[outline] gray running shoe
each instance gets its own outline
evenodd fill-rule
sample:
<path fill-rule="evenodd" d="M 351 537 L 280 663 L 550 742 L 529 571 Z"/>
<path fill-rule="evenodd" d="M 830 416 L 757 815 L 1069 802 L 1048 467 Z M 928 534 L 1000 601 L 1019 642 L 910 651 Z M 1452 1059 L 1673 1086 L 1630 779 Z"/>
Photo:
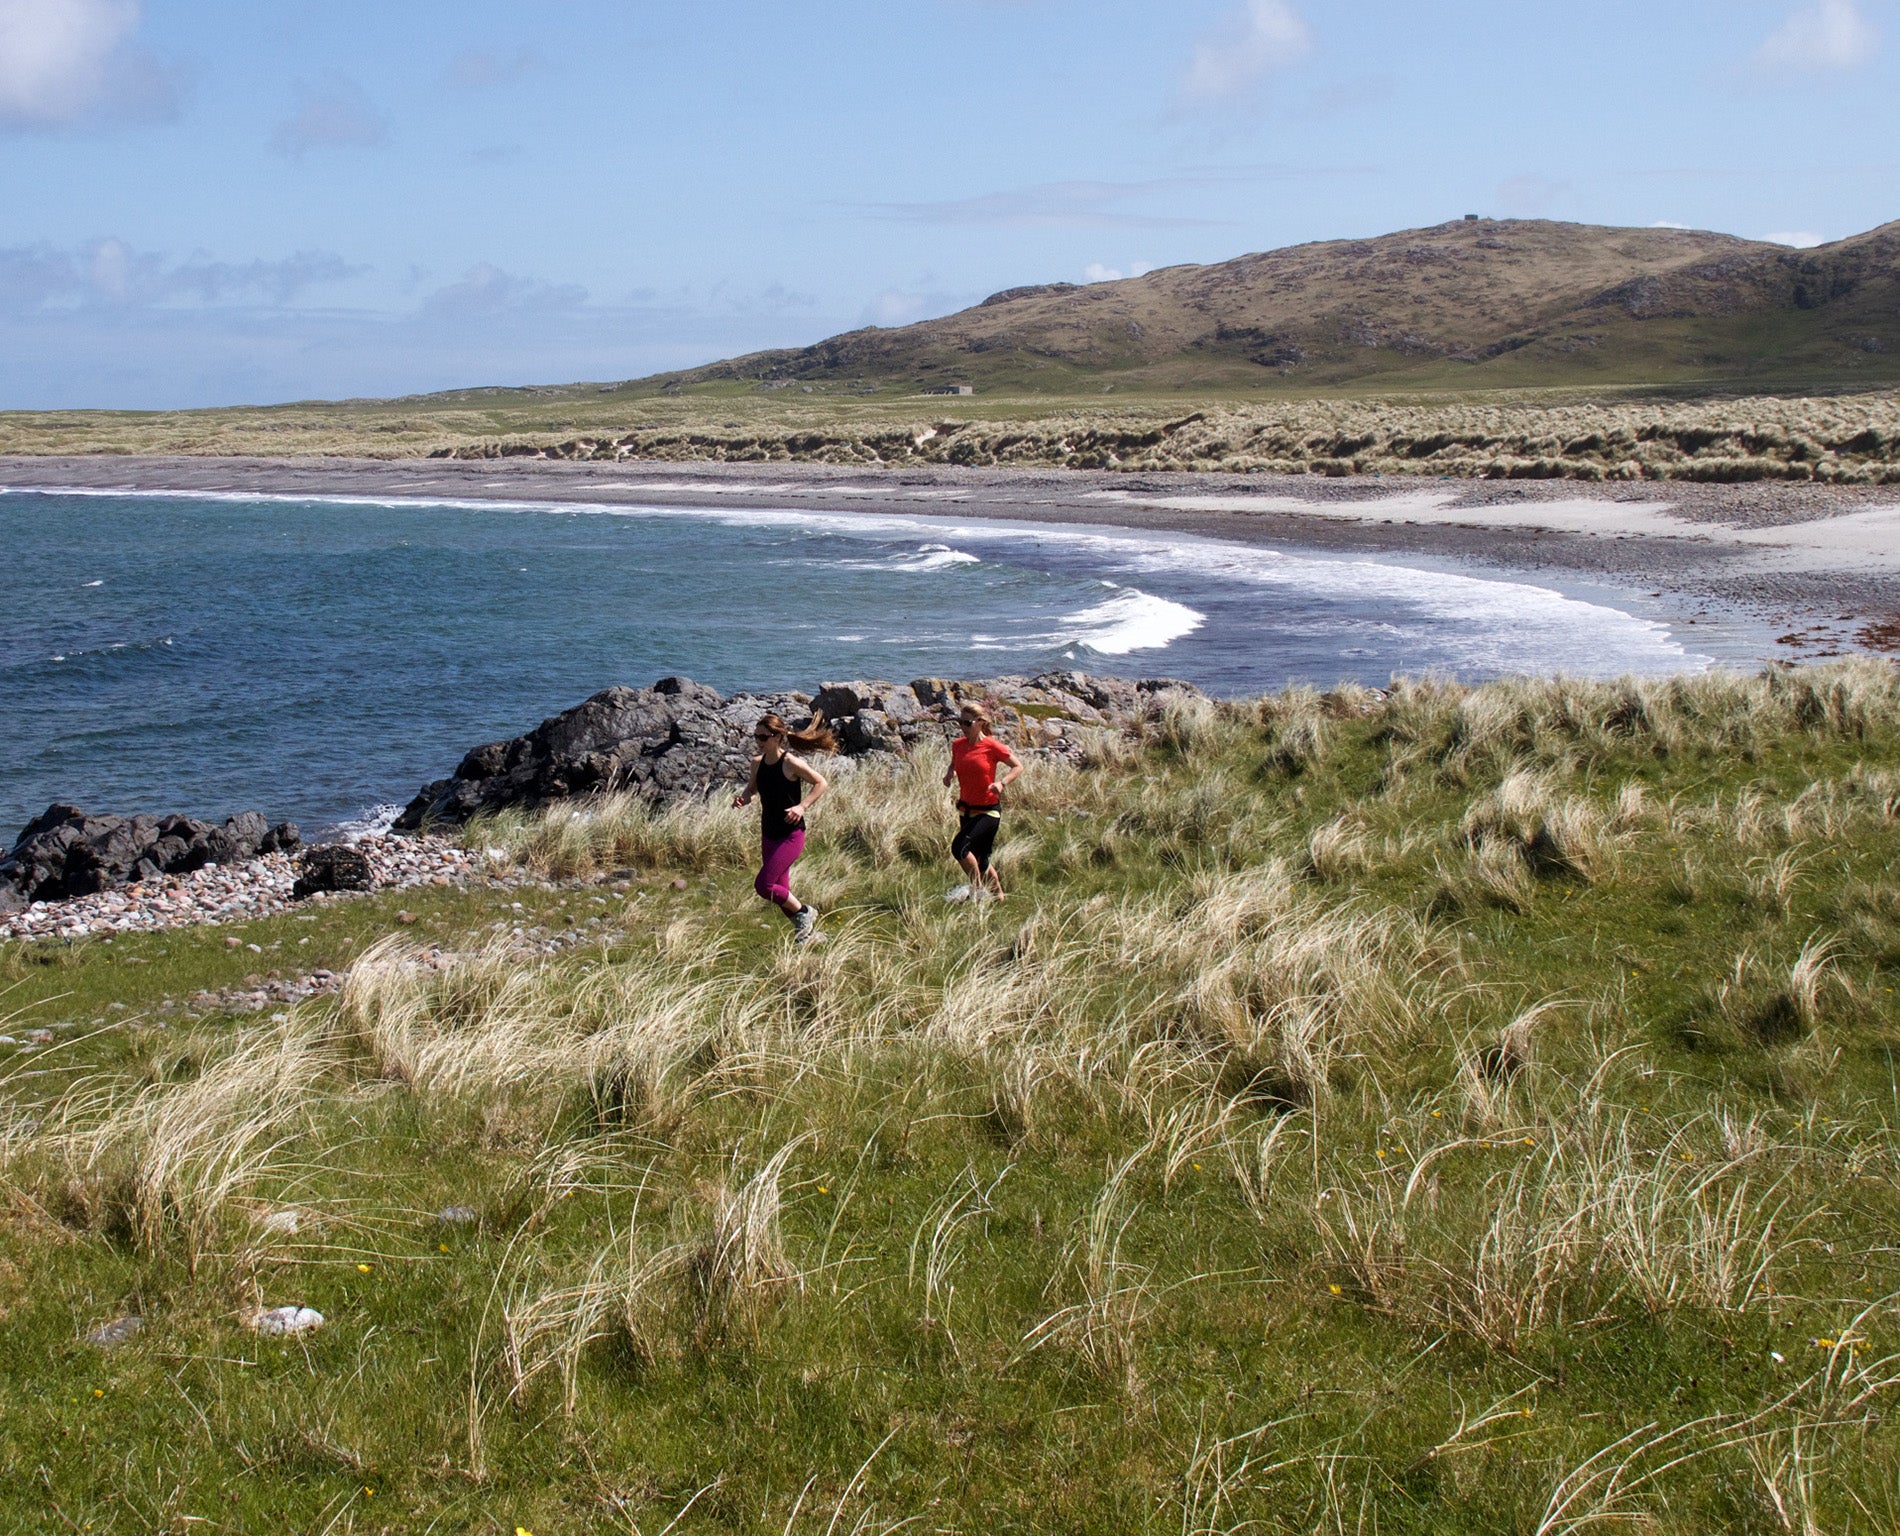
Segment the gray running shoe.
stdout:
<path fill-rule="evenodd" d="M 811 942 L 815 936 L 815 926 L 819 914 L 815 907 L 807 901 L 793 918 L 794 936 L 794 944 L 805 944 Z"/>

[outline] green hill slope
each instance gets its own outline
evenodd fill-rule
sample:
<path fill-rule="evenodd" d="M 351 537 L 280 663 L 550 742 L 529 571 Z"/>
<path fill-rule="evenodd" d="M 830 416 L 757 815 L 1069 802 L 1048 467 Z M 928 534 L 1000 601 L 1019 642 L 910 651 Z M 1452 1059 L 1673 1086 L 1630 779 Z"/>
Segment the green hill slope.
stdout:
<path fill-rule="evenodd" d="M 1267 389 L 1305 392 L 1357 385 L 1485 389 L 1561 385 L 1693 384 L 1864 388 L 1900 378 L 1900 223 L 1808 252 L 1692 230 L 1610 228 L 1539 221 L 1466 220 L 1367 240 L 1323 242 L 1088 286 L 1057 284 L 1007 290 L 961 313 L 900 328 L 866 328 L 803 348 L 758 353 L 655 380 L 677 388 L 723 381 L 901 386 L 965 383 L 984 389 L 1071 391 L 1094 382 L 1144 389 Z"/>

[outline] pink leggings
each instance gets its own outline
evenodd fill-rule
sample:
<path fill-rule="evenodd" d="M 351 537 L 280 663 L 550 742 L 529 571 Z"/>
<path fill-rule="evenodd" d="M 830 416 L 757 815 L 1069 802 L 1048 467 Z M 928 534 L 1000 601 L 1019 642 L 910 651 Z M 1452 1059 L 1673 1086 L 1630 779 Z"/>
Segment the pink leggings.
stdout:
<path fill-rule="evenodd" d="M 800 827 L 781 838 L 763 837 L 761 867 L 755 880 L 755 890 L 760 897 L 781 905 L 791 897 L 789 877 L 792 866 L 802 854 L 805 841 L 805 831 Z"/>

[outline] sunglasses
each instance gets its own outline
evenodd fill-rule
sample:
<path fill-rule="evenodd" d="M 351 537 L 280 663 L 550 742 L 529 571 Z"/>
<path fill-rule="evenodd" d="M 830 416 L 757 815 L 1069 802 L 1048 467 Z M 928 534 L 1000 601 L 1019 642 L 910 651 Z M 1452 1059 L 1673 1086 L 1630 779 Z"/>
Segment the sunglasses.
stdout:
<path fill-rule="evenodd" d="M 764 742 L 770 741 L 776 739 L 776 733 L 768 732 L 755 732 L 754 737 L 755 741 Z"/>

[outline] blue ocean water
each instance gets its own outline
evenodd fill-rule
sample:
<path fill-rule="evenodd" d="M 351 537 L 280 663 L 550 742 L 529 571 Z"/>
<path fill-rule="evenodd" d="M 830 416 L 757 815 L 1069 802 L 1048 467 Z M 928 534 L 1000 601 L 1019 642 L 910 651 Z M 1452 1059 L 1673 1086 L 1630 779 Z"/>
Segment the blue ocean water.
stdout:
<path fill-rule="evenodd" d="M 1656 622 L 1536 586 L 1358 558 L 1122 531 L 915 517 L 533 504 L 20 491 L 0 493 L 5 580 L 0 613 L 0 834 L 60 798 L 97 810 L 224 814 L 251 808 L 318 828 L 349 822 L 447 772 L 470 745 L 518 733 L 602 687 L 681 673 L 723 689 L 814 687 L 821 679 L 1022 674 L 1057 666 L 1128 676 L 1181 676 L 1220 694 L 1441 669 L 1469 677 L 1559 670 L 1590 675 L 1681 670 L 1705 664 Z"/>

